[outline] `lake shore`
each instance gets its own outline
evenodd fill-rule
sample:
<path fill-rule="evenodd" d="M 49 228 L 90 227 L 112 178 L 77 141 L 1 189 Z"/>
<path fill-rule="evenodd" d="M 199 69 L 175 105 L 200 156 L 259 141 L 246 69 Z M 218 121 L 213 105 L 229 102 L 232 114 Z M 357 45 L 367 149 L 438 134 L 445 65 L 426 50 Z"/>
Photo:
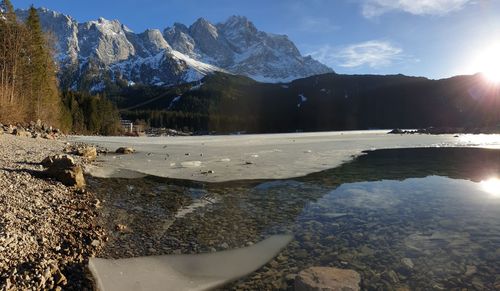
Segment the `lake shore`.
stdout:
<path fill-rule="evenodd" d="M 0 138 L 0 246 L 0 290 L 58 288 L 84 290 L 92 290 L 92 282 L 85 273 L 89 256 L 102 256 L 111 258 L 172 253 L 188 253 L 209 252 L 254 244 L 263 238 L 260 231 L 243 232 L 243 237 L 233 237 L 233 226 L 222 219 L 218 231 L 225 230 L 224 235 L 207 243 L 193 243 L 189 234 L 203 225 L 176 218 L 197 201 L 209 201 L 207 210 L 217 207 L 216 198 L 194 190 L 187 197 L 181 189 L 166 188 L 153 178 L 114 184 L 112 179 L 88 178 L 90 192 L 83 192 L 55 181 L 39 177 L 43 169 L 40 163 L 45 157 L 67 152 L 67 140 L 51 140 L 2 134 Z M 439 136 L 417 135 L 389 135 L 385 132 L 370 131 L 263 135 L 219 136 L 156 138 L 96 137 L 66 137 L 72 143 L 91 143 L 111 150 L 107 155 L 101 155 L 95 163 L 86 165 L 86 173 L 109 178 L 111 172 L 119 182 L 122 173 L 126 178 L 150 175 L 191 181 L 218 182 L 240 180 L 289 178 L 333 168 L 369 149 L 421 147 L 487 147 L 500 148 L 500 139 L 495 135 L 445 135 Z M 134 148 L 137 152 L 129 155 L 113 154 L 114 150 L 122 146 Z M 248 216 L 241 215 L 240 230 L 248 226 Z M 75 156 L 76 163 L 82 163 L 82 158 Z M 264 224 L 256 221 L 255 229 Z M 144 230 L 135 228 L 139 224 L 144 226 Z M 98 195 L 97 188 L 106 192 Z M 107 184 L 110 189 L 100 189 Z M 293 211 L 300 211 L 300 205 Z M 128 193 L 123 196 L 115 193 Z M 166 243 L 162 240 L 172 238 Z"/>
<path fill-rule="evenodd" d="M 80 290 L 92 290 L 92 282 L 87 278 L 85 269 L 89 258 L 98 252 L 102 244 L 103 231 L 96 223 L 97 211 L 96 206 L 98 202 L 92 193 L 65 186 L 59 182 L 42 177 L 43 168 L 40 162 L 47 156 L 62 154 L 67 145 L 65 141 L 0 134 L 0 290 L 38 290 L 42 289 L 59 290 L 63 289 Z M 77 162 L 81 162 L 80 157 L 73 157 Z"/>
<path fill-rule="evenodd" d="M 120 147 L 130 147 L 136 150 L 135 154 L 127 155 L 108 154 L 101 157 L 94 167 L 87 168 L 87 172 L 96 177 L 134 178 L 147 175 L 176 179 L 209 182 L 225 182 L 239 180 L 282 179 L 297 177 L 337 167 L 368 150 L 398 148 L 435 147 L 493 147 L 500 148 L 500 137 L 496 135 L 396 135 L 377 130 L 373 131 L 322 132 L 310 133 L 268 134 L 221 136 L 157 137 L 116 137 L 72 136 L 71 141 L 88 143 L 107 148 L 112 152 Z"/>

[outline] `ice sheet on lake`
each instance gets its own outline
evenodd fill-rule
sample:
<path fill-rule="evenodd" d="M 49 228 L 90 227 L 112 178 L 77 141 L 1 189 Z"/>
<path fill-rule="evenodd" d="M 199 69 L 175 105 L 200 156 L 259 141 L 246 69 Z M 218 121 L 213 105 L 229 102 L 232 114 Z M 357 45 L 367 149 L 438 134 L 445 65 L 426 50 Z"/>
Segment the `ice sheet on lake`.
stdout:
<path fill-rule="evenodd" d="M 433 147 L 457 147 L 468 146 L 500 148 L 500 135 L 462 135 L 458 137 L 451 135 L 390 135 L 385 131 L 354 131 L 350 132 L 332 132 L 215 136 L 169 137 L 109 137 L 79 136 L 69 137 L 73 141 L 94 143 L 114 151 L 117 147 L 128 146 L 135 148 L 138 152 L 132 155 L 122 156 L 109 155 L 101 157 L 104 168 L 125 169 L 155 176 L 213 182 L 249 179 L 280 179 L 296 177 L 336 167 L 367 150 L 398 148 Z M 194 167 L 170 166 L 192 161 L 193 157 L 199 160 L 199 166 Z M 215 174 L 203 174 L 209 170 L 213 170 Z M 100 176 L 104 175 L 105 171 L 100 171 Z"/>
<path fill-rule="evenodd" d="M 215 253 L 194 255 L 177 255 L 155 256 L 113 260 L 90 258 L 89 263 L 89 268 L 96 281 L 98 289 L 104 291 L 153 290 L 209 290 L 242 277 L 260 268 L 280 252 L 293 238 L 289 235 L 275 235 L 261 242 L 249 247 Z"/>
<path fill-rule="evenodd" d="M 213 204 L 218 202 L 218 200 L 214 198 L 202 198 L 196 200 L 192 203 L 189 205 L 178 210 L 176 214 L 175 213 L 175 218 L 182 218 L 189 214 L 194 212 L 198 209 L 202 208 L 208 205 Z"/>

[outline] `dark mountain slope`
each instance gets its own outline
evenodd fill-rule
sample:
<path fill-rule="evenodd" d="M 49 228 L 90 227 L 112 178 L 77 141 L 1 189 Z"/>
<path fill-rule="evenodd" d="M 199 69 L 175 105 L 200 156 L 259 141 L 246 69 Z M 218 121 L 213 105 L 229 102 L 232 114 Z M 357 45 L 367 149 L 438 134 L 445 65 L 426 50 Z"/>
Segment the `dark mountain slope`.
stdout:
<path fill-rule="evenodd" d="M 374 75 L 349 75 L 327 74 L 301 79 L 285 84 L 270 84 L 257 82 L 249 78 L 221 73 L 206 76 L 202 81 L 164 89 L 147 87 L 131 88 L 111 95 L 121 108 L 128 108 L 138 104 L 131 110 L 123 110 L 124 116 L 149 120 L 152 126 L 187 127 L 195 130 L 224 131 L 275 132 L 364 129 L 377 128 L 419 128 L 432 126 L 439 127 L 473 127 L 496 126 L 500 121 L 500 96 L 498 88 L 488 84 L 480 75 L 454 77 L 449 79 L 437 80 L 399 75 L 380 76 Z M 183 122 L 176 119 L 168 122 L 168 117 L 183 115 Z M 163 116 L 161 121 L 153 116 Z M 201 120 L 192 123 L 192 118 Z"/>

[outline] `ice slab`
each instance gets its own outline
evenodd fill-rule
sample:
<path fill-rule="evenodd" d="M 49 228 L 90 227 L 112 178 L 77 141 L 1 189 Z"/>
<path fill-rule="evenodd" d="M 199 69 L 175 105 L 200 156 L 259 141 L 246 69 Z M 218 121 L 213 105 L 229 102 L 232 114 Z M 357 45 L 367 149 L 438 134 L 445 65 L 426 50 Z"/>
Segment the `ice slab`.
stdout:
<path fill-rule="evenodd" d="M 179 291 L 186 290 L 209 290 L 238 279 L 260 268 L 280 252 L 292 239 L 292 235 L 276 235 L 249 247 L 213 253 L 193 255 L 176 255 L 154 256 L 112 260 L 93 258 L 89 259 L 89 268 L 95 280 L 98 290 L 105 291 L 173 290 Z"/>
<path fill-rule="evenodd" d="M 70 141 L 93 143 L 107 148 L 113 151 L 122 146 L 135 148 L 138 152 L 132 155 L 120 156 L 112 154 L 100 157 L 102 168 L 113 168 L 109 172 L 113 177 L 130 175 L 126 170 L 135 171 L 143 174 L 178 179 L 212 182 L 253 179 L 284 179 L 302 176 L 336 167 L 367 150 L 401 148 L 430 147 L 485 147 L 500 148 L 500 135 L 401 135 L 387 134 L 388 131 L 350 131 L 348 132 L 330 132 L 308 133 L 242 135 L 224 136 L 162 137 L 111 137 L 77 136 L 70 137 Z M 105 177 L 106 170 L 87 171 L 92 175 Z M 213 174 L 206 175 L 207 171 L 213 171 Z M 193 163 L 194 156 L 199 163 Z M 120 168 L 122 172 L 115 171 Z"/>

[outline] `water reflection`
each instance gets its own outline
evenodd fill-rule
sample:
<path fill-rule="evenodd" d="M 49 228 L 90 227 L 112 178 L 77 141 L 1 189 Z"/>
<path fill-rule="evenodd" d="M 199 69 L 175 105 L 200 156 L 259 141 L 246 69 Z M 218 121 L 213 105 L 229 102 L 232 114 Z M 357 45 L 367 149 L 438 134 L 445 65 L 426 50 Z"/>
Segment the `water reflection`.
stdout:
<path fill-rule="evenodd" d="M 500 147 L 500 134 L 466 134 L 464 135 L 460 135 L 459 139 L 461 143 L 466 145 L 469 146 L 476 146 L 486 148 L 499 149 Z"/>
<path fill-rule="evenodd" d="M 490 179 L 479 182 L 483 190 L 487 192 L 496 197 L 500 198 L 500 179 L 498 178 L 490 178 Z"/>
<path fill-rule="evenodd" d="M 433 176 L 423 178 L 412 178 L 401 181 L 389 180 L 343 184 L 317 201 L 308 205 L 298 218 L 295 230 L 299 243 L 295 248 L 291 248 L 289 255 L 296 261 L 306 261 L 306 265 L 324 264 L 356 269 L 363 275 L 363 288 L 385 290 L 395 288 L 408 288 L 420 290 L 439 289 L 451 289 L 461 287 L 483 290 L 492 289 L 499 283 L 497 276 L 500 272 L 498 264 L 500 260 L 500 212 L 498 199 L 492 202 L 488 193 L 483 192 L 481 183 L 464 180 Z M 296 255 L 302 248 L 315 255 L 311 258 L 303 259 Z M 342 216 L 331 215 L 341 213 L 347 214 Z M 314 221 L 314 228 L 309 227 Z"/>
<path fill-rule="evenodd" d="M 293 233 L 296 238 L 278 257 L 255 274 L 227 288 L 261 290 L 292 288 L 294 275 L 302 269 L 314 265 L 350 268 L 359 272 L 363 277 L 362 287 L 369 290 L 412 289 L 422 290 L 463 288 L 474 289 L 500 289 L 500 206 L 500 199 L 492 199 L 500 189 L 498 178 L 486 179 L 500 176 L 500 151 L 474 148 L 426 148 L 373 151 L 337 168 L 291 180 L 238 182 L 216 184 L 190 183 L 150 177 L 136 180 L 118 179 L 95 179 L 93 187 L 105 202 L 103 222 L 112 231 L 106 252 L 109 257 L 124 257 L 160 254 L 209 252 L 250 245 L 272 234 Z M 181 217 L 175 217 L 179 210 L 187 208 L 198 200 L 209 201 Z M 126 224 L 129 231 L 117 231 L 113 228 L 118 224 Z"/>

